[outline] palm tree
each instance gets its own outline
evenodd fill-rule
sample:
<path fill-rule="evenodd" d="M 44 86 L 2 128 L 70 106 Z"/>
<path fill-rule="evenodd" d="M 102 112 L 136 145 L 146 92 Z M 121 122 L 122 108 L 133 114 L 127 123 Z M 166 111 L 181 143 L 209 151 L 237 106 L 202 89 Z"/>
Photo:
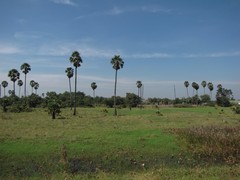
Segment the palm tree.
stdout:
<path fill-rule="evenodd" d="M 69 67 L 65 70 L 65 74 L 66 72 L 68 79 L 69 77 L 69 85 L 70 93 L 70 97 L 71 111 L 72 109 L 72 99 L 71 84 L 71 78 L 73 77 L 74 73 L 74 69 L 71 67 Z"/>
<path fill-rule="evenodd" d="M 184 83 L 185 88 L 186 86 L 187 93 L 187 97 L 189 97 L 188 89 L 189 83 L 190 82 L 186 81 Z"/>
<path fill-rule="evenodd" d="M 8 74 L 8 78 L 9 76 L 10 78 L 13 83 L 13 93 L 15 96 L 15 82 L 19 79 L 20 75 L 21 74 L 17 71 L 19 70 L 13 69 L 11 69 Z"/>
<path fill-rule="evenodd" d="M 97 87 L 97 86 L 96 82 L 92 82 L 91 85 L 91 87 L 93 91 L 93 96 L 95 99 L 95 90 Z"/>
<path fill-rule="evenodd" d="M 214 88 L 213 84 L 214 83 L 210 82 L 207 84 L 209 91 L 210 89 L 210 96 L 212 100 L 212 92 Z"/>
<path fill-rule="evenodd" d="M 136 83 L 138 90 L 138 96 L 141 97 L 141 92 L 142 82 L 138 80 Z"/>
<path fill-rule="evenodd" d="M 23 86 L 23 81 L 22 80 L 18 80 L 19 92 L 19 96 L 20 98 L 21 89 L 22 84 Z"/>
<path fill-rule="evenodd" d="M 4 97 L 5 95 L 5 89 L 8 85 L 8 82 L 6 81 L 2 81 L 1 85 L 3 86 L 4 90 Z"/>
<path fill-rule="evenodd" d="M 111 63 L 113 65 L 113 69 L 115 69 L 115 79 L 114 94 L 114 106 L 115 110 L 114 113 L 115 117 L 117 115 L 116 102 L 116 95 L 117 79 L 117 71 L 122 68 L 123 68 L 124 62 L 120 56 L 121 55 L 116 55 L 112 58 Z"/>
<path fill-rule="evenodd" d="M 37 91 L 39 87 L 39 83 L 37 82 L 34 83 L 35 94 L 37 94 Z"/>
<path fill-rule="evenodd" d="M 32 95 L 33 93 L 33 89 L 35 85 L 35 81 L 33 80 L 30 81 L 30 85 L 32 88 Z"/>
<path fill-rule="evenodd" d="M 204 96 L 205 94 L 205 88 L 207 84 L 207 82 L 206 81 L 202 81 L 202 83 L 201 84 L 204 89 Z"/>
<path fill-rule="evenodd" d="M 192 84 L 193 92 L 193 97 L 194 95 L 194 91 L 196 84 L 196 82 L 193 82 Z"/>
<path fill-rule="evenodd" d="M 198 96 L 198 92 L 199 86 L 196 82 L 194 89 L 195 87 L 196 93 Z"/>
<path fill-rule="evenodd" d="M 29 72 L 30 70 L 31 72 L 31 68 L 30 65 L 27 63 L 23 63 L 20 68 L 25 75 L 24 89 L 24 95 L 26 98 L 26 77 Z"/>
<path fill-rule="evenodd" d="M 75 68 L 75 85 L 74 100 L 74 111 L 73 115 L 76 115 L 76 99 L 77 83 L 77 68 L 81 66 L 80 62 L 81 63 L 83 62 L 81 57 L 78 51 L 74 51 L 71 56 L 69 60 L 70 60 L 71 63 L 73 63 L 73 65 Z"/>

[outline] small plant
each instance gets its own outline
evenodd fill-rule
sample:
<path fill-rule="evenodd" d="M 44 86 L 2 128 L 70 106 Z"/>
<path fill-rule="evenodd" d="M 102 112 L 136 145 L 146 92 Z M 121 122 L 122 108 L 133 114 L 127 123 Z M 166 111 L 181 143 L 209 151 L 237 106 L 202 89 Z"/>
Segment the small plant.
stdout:
<path fill-rule="evenodd" d="M 238 106 L 233 107 L 233 111 L 237 114 L 240 114 L 240 105 L 236 105 Z"/>
<path fill-rule="evenodd" d="M 60 109 L 61 107 L 59 101 L 55 99 L 52 99 L 48 101 L 48 106 L 49 114 L 53 115 L 52 116 L 52 119 L 55 119 L 56 117 L 56 115 L 60 114 L 61 110 Z"/>

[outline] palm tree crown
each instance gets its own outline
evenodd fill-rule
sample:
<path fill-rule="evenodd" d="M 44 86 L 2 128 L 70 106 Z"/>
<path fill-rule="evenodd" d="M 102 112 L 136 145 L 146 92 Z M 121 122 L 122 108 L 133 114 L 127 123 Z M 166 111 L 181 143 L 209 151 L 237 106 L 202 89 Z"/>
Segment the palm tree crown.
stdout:
<path fill-rule="evenodd" d="M 70 60 L 71 63 L 73 63 L 73 65 L 75 68 L 80 67 L 82 62 L 83 62 L 80 56 L 80 53 L 78 51 L 74 51 L 71 56 L 69 60 Z"/>
<path fill-rule="evenodd" d="M 204 95 L 205 93 L 205 88 L 207 84 L 207 82 L 206 81 L 202 81 L 202 83 L 201 84 L 204 89 Z"/>
<path fill-rule="evenodd" d="M 123 68 L 124 62 L 120 56 L 121 55 L 116 55 L 112 58 L 111 63 L 113 65 L 113 69 L 118 70 L 121 68 Z"/>
<path fill-rule="evenodd" d="M 72 78 L 74 74 L 74 69 L 72 67 L 68 67 L 65 71 L 66 74 L 68 78 Z"/>
<path fill-rule="evenodd" d="M 141 96 L 141 92 L 142 82 L 138 80 L 136 83 L 138 90 L 138 96 L 140 97 Z"/>

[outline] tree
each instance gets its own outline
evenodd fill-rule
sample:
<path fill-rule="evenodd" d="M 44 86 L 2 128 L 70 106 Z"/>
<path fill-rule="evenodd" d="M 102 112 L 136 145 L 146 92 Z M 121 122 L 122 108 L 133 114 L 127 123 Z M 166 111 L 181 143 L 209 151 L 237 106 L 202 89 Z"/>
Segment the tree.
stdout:
<path fill-rule="evenodd" d="M 37 91 L 39 87 L 39 83 L 37 82 L 34 83 L 35 94 L 37 94 Z"/>
<path fill-rule="evenodd" d="M 13 69 L 11 69 L 8 74 L 8 78 L 9 76 L 10 78 L 13 83 L 13 93 L 15 96 L 15 82 L 19 79 L 20 75 L 21 74 L 17 71 L 19 70 Z"/>
<path fill-rule="evenodd" d="M 214 88 L 212 81 L 211 83 L 210 81 L 207 85 L 210 92 L 210 97 L 212 100 L 212 92 Z"/>
<path fill-rule="evenodd" d="M 71 78 L 73 77 L 74 73 L 74 69 L 72 67 L 68 67 L 65 71 L 65 73 L 66 73 L 69 80 L 69 84 L 70 96 L 71 110 L 72 110 L 72 99 L 71 84 Z"/>
<path fill-rule="evenodd" d="M 221 84 L 220 84 L 216 87 L 218 88 L 217 91 L 216 96 L 217 104 L 222 107 L 227 107 L 231 106 L 230 101 L 232 98 L 233 100 L 233 95 L 231 89 L 227 89 L 223 88 Z"/>
<path fill-rule="evenodd" d="M 189 97 L 188 89 L 189 83 L 190 82 L 186 81 L 184 83 L 185 88 L 186 86 L 187 93 L 187 97 Z"/>
<path fill-rule="evenodd" d="M 204 95 L 205 93 L 205 88 L 207 84 L 207 82 L 206 81 L 202 81 L 201 84 L 204 89 Z"/>
<path fill-rule="evenodd" d="M 141 103 L 141 98 L 137 95 L 133 93 L 126 93 L 126 103 L 129 107 L 131 111 L 132 106 L 133 107 L 137 107 L 136 106 Z"/>
<path fill-rule="evenodd" d="M 54 99 L 50 99 L 48 102 L 48 106 L 49 114 L 53 115 L 52 116 L 52 119 L 55 119 L 56 118 L 56 114 L 57 115 L 61 112 L 60 108 L 61 108 L 60 102 L 58 100 Z"/>
<path fill-rule="evenodd" d="M 92 82 L 91 85 L 91 87 L 93 91 L 93 96 L 95 99 L 95 90 L 97 87 L 97 86 L 96 82 Z"/>
<path fill-rule="evenodd" d="M 117 115 L 116 102 L 116 96 L 117 80 L 117 71 L 122 68 L 123 68 L 124 62 L 120 56 L 121 55 L 116 55 L 112 58 L 111 63 L 114 70 L 115 68 L 115 79 L 114 94 L 114 107 L 115 109 L 114 113 L 115 117 Z"/>
<path fill-rule="evenodd" d="M 138 96 L 141 97 L 141 92 L 142 82 L 138 80 L 136 83 L 138 90 Z"/>
<path fill-rule="evenodd" d="M 73 115 L 76 115 L 76 99 L 77 83 L 77 68 L 80 67 L 82 62 L 83 62 L 81 57 L 78 51 L 74 51 L 71 56 L 69 60 L 70 60 L 70 61 L 73 65 L 75 68 L 75 85 L 74 100 L 74 111 Z"/>
<path fill-rule="evenodd" d="M 198 93 L 199 85 L 195 82 L 192 83 L 193 91 L 193 96 L 194 94 L 194 88 L 196 91 L 196 95 L 198 95 Z"/>
<path fill-rule="evenodd" d="M 19 96 L 20 98 L 21 89 L 22 84 L 23 86 L 23 81 L 22 80 L 18 80 L 19 92 Z"/>
<path fill-rule="evenodd" d="M 8 85 L 8 82 L 6 81 L 2 81 L 1 85 L 3 86 L 4 90 L 4 97 L 5 95 L 5 89 Z"/>
<path fill-rule="evenodd" d="M 33 93 L 33 89 L 35 85 L 35 81 L 33 80 L 30 81 L 30 85 L 32 88 L 32 95 Z"/>
<path fill-rule="evenodd" d="M 31 72 L 31 68 L 30 65 L 27 63 L 23 63 L 20 68 L 25 75 L 24 89 L 24 95 L 26 98 L 26 77 L 29 72 L 30 70 Z"/>

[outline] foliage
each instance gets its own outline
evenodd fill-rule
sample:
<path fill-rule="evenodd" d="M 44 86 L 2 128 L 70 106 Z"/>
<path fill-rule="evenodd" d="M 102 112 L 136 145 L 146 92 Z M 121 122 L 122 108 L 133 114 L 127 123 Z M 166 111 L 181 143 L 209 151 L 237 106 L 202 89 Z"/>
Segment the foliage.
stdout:
<path fill-rule="evenodd" d="M 221 84 L 220 84 L 217 86 L 218 90 L 217 88 L 216 98 L 217 104 L 222 107 L 227 107 L 231 106 L 230 100 L 234 98 L 233 97 L 231 89 L 227 89 L 223 88 Z"/>
<path fill-rule="evenodd" d="M 133 107 L 137 107 L 137 105 L 141 103 L 141 98 L 135 94 L 133 93 L 126 93 L 126 106 L 127 104 L 130 109 Z"/>
<path fill-rule="evenodd" d="M 237 114 L 240 114 L 240 105 L 235 105 L 237 106 L 233 107 L 233 111 Z"/>
<path fill-rule="evenodd" d="M 57 114 L 58 115 L 59 115 L 61 111 L 60 108 L 61 108 L 60 101 L 59 101 L 56 99 L 49 99 L 48 102 L 48 108 L 49 114 L 53 115 L 52 116 L 52 119 L 55 119 Z"/>

